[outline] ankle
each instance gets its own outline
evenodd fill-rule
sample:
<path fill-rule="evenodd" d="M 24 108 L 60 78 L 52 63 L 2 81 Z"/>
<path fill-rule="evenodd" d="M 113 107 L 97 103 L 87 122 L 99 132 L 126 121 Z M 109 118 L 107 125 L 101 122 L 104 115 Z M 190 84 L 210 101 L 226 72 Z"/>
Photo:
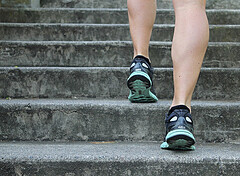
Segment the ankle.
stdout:
<path fill-rule="evenodd" d="M 183 103 L 172 103 L 172 104 L 169 109 L 170 111 L 170 109 L 175 107 L 178 106 L 186 106 L 189 110 L 191 113 L 191 104 Z"/>
<path fill-rule="evenodd" d="M 183 101 L 177 100 L 174 96 L 172 103 L 170 107 L 170 109 L 175 106 L 181 105 L 185 105 L 187 108 L 188 106 L 188 108 L 190 111 L 191 113 L 191 99 Z"/>
<path fill-rule="evenodd" d="M 134 56 L 134 59 L 137 58 L 141 58 L 144 59 L 151 67 L 151 64 L 150 59 L 142 55 L 138 55 Z"/>
<path fill-rule="evenodd" d="M 140 54 L 134 54 L 134 57 L 133 58 L 139 57 L 143 57 L 145 59 L 150 63 L 151 63 L 151 61 L 148 55 Z"/>
<path fill-rule="evenodd" d="M 189 111 L 190 112 L 191 112 L 190 108 L 185 105 L 178 105 L 170 107 L 170 108 L 168 112 L 168 116 L 169 115 L 176 109 L 185 109 Z"/>

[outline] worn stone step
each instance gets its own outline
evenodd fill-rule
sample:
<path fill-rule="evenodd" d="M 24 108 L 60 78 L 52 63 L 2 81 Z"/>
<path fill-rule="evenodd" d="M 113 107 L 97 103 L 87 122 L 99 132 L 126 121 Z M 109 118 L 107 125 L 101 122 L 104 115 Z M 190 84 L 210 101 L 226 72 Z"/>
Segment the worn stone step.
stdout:
<path fill-rule="evenodd" d="M 0 100 L 0 132 L 0 140 L 5 141 L 15 140 L 26 141 L 45 141 L 43 140 L 52 141 L 111 141 L 115 140 L 122 141 L 128 140 L 139 141 L 160 141 L 164 139 L 165 131 L 164 118 L 172 102 L 168 100 L 162 100 L 155 103 L 149 103 L 141 104 L 131 103 L 127 100 L 108 100 L 86 99 L 77 100 L 63 99 L 34 99 L 32 100 L 16 99 L 10 100 Z M 240 101 L 192 101 L 192 113 L 194 124 L 194 134 L 198 143 L 203 142 L 223 142 L 228 143 L 235 142 L 240 140 L 240 133 L 239 129 L 240 117 L 239 109 Z"/>
<path fill-rule="evenodd" d="M 34 9 L 30 8 L 26 9 L 12 8 L 0 8 L 0 22 L 23 23 L 83 23 L 106 24 L 127 24 L 128 22 L 127 9 L 107 9 L 81 8 L 77 9 L 65 8 L 44 8 Z M 210 9 L 212 10 L 207 10 L 207 14 L 210 24 L 240 24 L 240 10 L 238 9 L 234 10 L 230 9 L 222 9 L 218 10 L 214 9 Z M 158 9 L 155 24 L 174 24 L 174 11 L 171 9 Z"/>
<path fill-rule="evenodd" d="M 92 42 L 65 42 L 59 41 L 55 42 L 47 41 L 28 41 L 30 42 L 22 41 L 0 41 L 0 52 L 1 56 L 0 61 L 0 66 L 62 66 L 99 67 L 126 67 L 130 66 L 133 53 L 132 43 L 124 41 L 120 42 L 116 41 Z M 239 68 L 240 66 L 239 54 L 240 48 L 240 43 L 209 43 L 203 65 L 205 67 L 232 67 Z M 152 65 L 155 67 L 172 67 L 171 54 L 171 42 L 150 42 L 150 57 L 152 61 Z"/>
<path fill-rule="evenodd" d="M 1 40 L 25 40 L 43 41 L 41 40 L 50 41 L 90 41 L 94 40 L 95 41 L 124 40 L 131 40 L 128 24 L 53 24 L 55 23 L 50 24 L 46 23 L 42 24 L 30 23 L 0 23 L 0 36 Z M 210 41 L 215 42 L 240 42 L 240 37 L 235 37 L 240 35 L 240 25 L 210 25 Z M 173 36 L 174 26 L 173 24 L 159 24 L 154 26 L 151 40 L 156 41 L 171 41 Z"/>
<path fill-rule="evenodd" d="M 32 8 L 39 8 L 40 6 L 40 0 L 0 0 L 0 7 L 10 7 L 25 8 L 31 7 Z"/>
<path fill-rule="evenodd" d="M 17 68 L 11 67 L 0 67 L 0 97 L 4 98 L 8 97 L 19 98 L 29 98 L 33 97 L 50 98 L 91 97 L 112 98 L 126 98 L 129 92 L 129 91 L 126 85 L 126 81 L 129 75 L 129 68 L 121 67 L 43 67 L 21 67 Z M 203 68 L 201 72 L 200 77 L 193 96 L 196 99 L 219 100 L 240 100 L 239 88 L 240 78 L 239 76 L 240 72 L 240 68 Z M 155 89 L 159 98 L 163 99 L 167 98 L 171 99 L 173 95 L 172 70 L 171 68 L 156 68 L 154 81 L 155 83 Z"/>
<path fill-rule="evenodd" d="M 41 7 L 47 8 L 51 7 L 60 8 L 66 7 L 71 8 L 126 8 L 127 6 L 127 0 L 66 0 L 68 1 L 64 0 L 41 0 Z M 172 8 L 172 4 L 170 0 L 157 0 L 158 8 Z"/>
<path fill-rule="evenodd" d="M 59 7 L 82 8 L 126 8 L 127 6 L 127 0 L 41 0 L 41 6 L 49 8 L 50 7 Z M 240 4 L 239 0 L 207 0 L 207 2 L 206 7 L 212 9 L 214 8 L 219 9 L 225 9 L 223 8 L 232 9 L 238 9 L 240 8 Z M 160 8 L 172 8 L 172 0 L 157 0 L 157 7 Z"/>
<path fill-rule="evenodd" d="M 54 175 L 77 176 L 97 175 L 102 176 L 110 175 L 129 176 L 157 176 L 161 175 L 168 176 L 174 176 L 177 174 L 183 176 L 197 176 L 201 175 L 208 176 L 238 176 L 240 171 L 240 161 L 239 144 L 205 144 L 197 145 L 197 150 L 193 152 L 168 151 L 159 149 L 160 143 L 149 142 L 147 143 L 114 142 L 110 143 L 93 143 L 79 142 L 69 143 L 35 142 L 31 143 L 23 142 L 5 142 L 0 144 L 0 152 L 1 156 L 0 161 L 0 175 L 27 175 L 50 176 Z"/>

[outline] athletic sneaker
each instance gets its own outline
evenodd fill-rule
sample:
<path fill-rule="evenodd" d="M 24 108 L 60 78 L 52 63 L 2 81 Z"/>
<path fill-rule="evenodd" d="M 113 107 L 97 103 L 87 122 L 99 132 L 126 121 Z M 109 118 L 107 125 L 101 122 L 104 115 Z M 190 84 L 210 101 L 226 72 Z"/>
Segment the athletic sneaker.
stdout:
<path fill-rule="evenodd" d="M 128 99 L 132 102 L 140 103 L 151 102 L 155 102 L 158 100 L 155 94 L 153 87 L 152 76 L 153 78 L 153 69 L 151 66 L 151 64 L 148 59 L 143 56 L 139 55 L 134 58 L 134 59 L 131 65 L 130 70 L 130 75 L 127 81 L 127 85 L 130 90 L 130 95 L 129 93 Z"/>
<path fill-rule="evenodd" d="M 179 105 L 171 108 L 168 114 L 166 114 L 166 118 L 165 122 L 166 128 L 166 136 L 161 146 L 162 149 L 183 150 L 193 150 L 196 148 L 193 146 L 195 143 L 195 139 L 193 135 L 193 121 L 188 107 L 184 105 Z"/>

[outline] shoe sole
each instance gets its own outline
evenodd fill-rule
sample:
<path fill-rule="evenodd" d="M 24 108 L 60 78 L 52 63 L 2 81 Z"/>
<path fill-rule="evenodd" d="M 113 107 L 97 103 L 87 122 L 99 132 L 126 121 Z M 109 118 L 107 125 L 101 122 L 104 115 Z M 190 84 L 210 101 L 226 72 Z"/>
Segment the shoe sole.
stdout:
<path fill-rule="evenodd" d="M 166 143 L 165 141 L 161 146 L 162 149 L 179 150 L 195 150 L 195 147 L 193 146 L 195 143 L 195 139 L 193 135 L 190 131 L 186 130 L 182 130 L 178 129 L 180 130 L 174 130 L 169 132 L 166 137 L 165 139 Z"/>
<path fill-rule="evenodd" d="M 130 94 L 129 94 L 128 98 L 131 102 L 138 103 L 146 103 L 155 102 L 159 99 L 151 92 L 151 87 L 152 83 L 150 78 L 145 72 L 139 71 L 134 71 L 129 77 L 127 81 L 127 84 L 130 90 Z"/>

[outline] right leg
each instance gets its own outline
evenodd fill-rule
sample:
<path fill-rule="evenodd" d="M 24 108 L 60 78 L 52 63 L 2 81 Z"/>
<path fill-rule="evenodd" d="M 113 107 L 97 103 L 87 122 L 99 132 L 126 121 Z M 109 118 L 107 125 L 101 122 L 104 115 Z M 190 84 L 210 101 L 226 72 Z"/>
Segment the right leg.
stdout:
<path fill-rule="evenodd" d="M 193 92 L 200 72 L 201 67 L 208 43 L 209 35 L 209 29 L 207 17 L 205 9 L 206 0 L 173 0 L 173 3 L 175 11 L 175 28 L 172 47 L 173 72 L 174 82 L 174 96 L 173 101 L 171 106 L 182 105 L 186 105 L 191 110 L 191 101 Z"/>
<path fill-rule="evenodd" d="M 129 17 L 130 31 L 133 43 L 134 51 L 134 59 L 131 66 L 130 71 L 130 75 L 127 81 L 127 84 L 130 90 L 130 93 L 128 99 L 132 102 L 140 102 L 138 103 L 147 102 L 154 102 L 158 100 L 154 93 L 152 80 L 153 74 L 153 69 L 152 69 L 149 57 L 149 42 L 151 37 L 152 29 L 155 20 L 156 14 L 156 0 L 128 0 L 128 10 Z"/>
<path fill-rule="evenodd" d="M 173 3 L 175 11 L 175 30 L 173 39 L 172 50 L 173 69 L 174 85 L 174 97 L 171 108 L 166 118 L 166 133 L 165 142 L 162 144 L 162 148 L 177 149 L 194 149 L 195 139 L 193 135 L 193 123 L 190 112 L 192 95 L 198 78 L 203 60 L 204 55 L 208 44 L 209 35 L 209 31 L 208 22 L 206 14 L 205 9 L 206 0 L 173 0 Z"/>

